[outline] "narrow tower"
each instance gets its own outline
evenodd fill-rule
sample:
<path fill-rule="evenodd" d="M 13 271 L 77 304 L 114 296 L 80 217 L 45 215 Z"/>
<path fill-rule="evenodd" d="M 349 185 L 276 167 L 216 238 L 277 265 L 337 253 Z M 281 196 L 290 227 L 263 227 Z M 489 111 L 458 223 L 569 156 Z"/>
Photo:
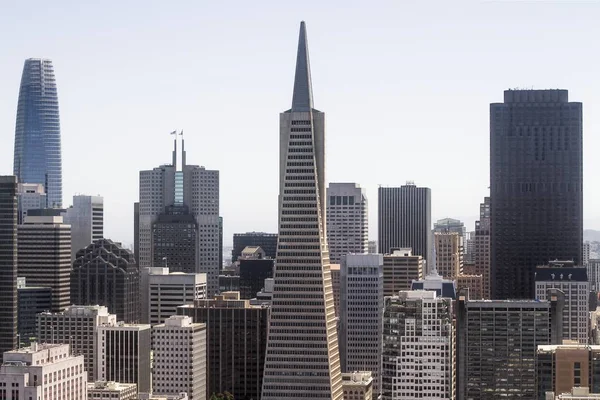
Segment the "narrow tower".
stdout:
<path fill-rule="evenodd" d="M 324 158 L 324 113 L 313 109 L 312 92 L 305 23 L 301 22 L 292 108 L 280 114 L 280 185 L 279 208 L 279 235 L 277 251 L 277 263 L 274 278 L 274 291 L 267 346 L 262 395 L 262 400 L 279 399 L 342 399 L 342 393 L 337 334 L 328 250 L 326 239 Z"/>
<path fill-rule="evenodd" d="M 14 161 L 14 173 L 20 183 L 43 184 L 47 195 L 47 206 L 60 208 L 62 204 L 62 169 L 59 109 L 57 91 L 52 61 L 45 59 L 27 59 L 24 65 L 21 82 L 18 103 L 15 134 Z"/>

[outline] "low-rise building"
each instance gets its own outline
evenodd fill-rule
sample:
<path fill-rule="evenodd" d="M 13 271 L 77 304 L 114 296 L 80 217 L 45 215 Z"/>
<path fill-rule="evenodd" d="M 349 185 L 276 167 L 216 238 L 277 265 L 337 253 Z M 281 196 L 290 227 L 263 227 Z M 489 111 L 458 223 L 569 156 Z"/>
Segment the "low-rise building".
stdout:
<path fill-rule="evenodd" d="M 30 347 L 22 348 L 4 353 L 3 363 L 0 369 L 0 398 L 10 400 L 47 400 L 54 399 L 87 400 L 87 373 L 84 367 L 84 355 L 71 355 L 69 344 L 40 344 L 33 342 Z"/>
<path fill-rule="evenodd" d="M 109 382 L 103 381 L 95 381 L 97 382 L 88 383 L 88 400 L 138 400 L 137 384 L 133 383 L 122 383 L 110 381 Z"/>
<path fill-rule="evenodd" d="M 373 400 L 373 382 L 372 373 L 369 371 L 356 371 L 358 372 L 342 373 L 343 400 Z"/>

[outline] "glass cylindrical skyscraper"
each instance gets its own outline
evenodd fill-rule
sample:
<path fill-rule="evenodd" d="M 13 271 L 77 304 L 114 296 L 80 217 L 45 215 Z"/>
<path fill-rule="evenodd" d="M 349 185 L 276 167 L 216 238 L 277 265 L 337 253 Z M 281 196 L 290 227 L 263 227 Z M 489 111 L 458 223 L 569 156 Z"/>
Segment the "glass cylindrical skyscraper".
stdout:
<path fill-rule="evenodd" d="M 47 195 L 48 207 L 62 207 L 62 167 L 59 110 L 58 99 L 53 66 L 51 60 L 43 59 L 26 59 L 21 80 L 18 104 L 15 135 L 14 162 L 14 172 L 20 183 L 36 183 L 44 185 Z"/>

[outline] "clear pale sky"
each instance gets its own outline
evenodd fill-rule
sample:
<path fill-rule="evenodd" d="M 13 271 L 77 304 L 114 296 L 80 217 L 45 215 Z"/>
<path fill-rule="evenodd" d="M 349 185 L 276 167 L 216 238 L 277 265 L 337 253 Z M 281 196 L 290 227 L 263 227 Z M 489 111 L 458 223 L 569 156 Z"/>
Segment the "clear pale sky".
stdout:
<path fill-rule="evenodd" d="M 465 220 L 470 231 L 489 184 L 489 103 L 503 101 L 503 90 L 510 88 L 568 88 L 571 101 L 584 102 L 584 211 L 586 228 L 600 228 L 600 187 L 595 184 L 600 162 L 595 150 L 599 148 L 600 82 L 599 75 L 600 1 L 308 1 L 145 1 L 66 2 L 3 1 L 0 11 L 0 174 L 12 174 L 14 130 L 19 85 L 24 58 L 41 57 L 53 59 L 58 87 L 62 134 L 64 203 L 68 206 L 74 193 L 99 194 L 105 197 L 105 236 L 128 244 L 133 242 L 133 204 L 138 198 L 138 172 L 171 161 L 171 130 L 184 128 L 188 162 L 221 171 L 221 214 L 224 218 L 224 242 L 230 245 L 234 231 L 277 231 L 278 157 L 279 113 L 290 108 L 299 22 L 307 22 L 315 106 L 327 114 L 327 181 L 357 182 L 367 189 L 370 202 L 370 237 L 376 239 L 377 185 L 397 186 L 411 179 L 418 185 L 432 188 L 434 218 L 453 217 Z"/>

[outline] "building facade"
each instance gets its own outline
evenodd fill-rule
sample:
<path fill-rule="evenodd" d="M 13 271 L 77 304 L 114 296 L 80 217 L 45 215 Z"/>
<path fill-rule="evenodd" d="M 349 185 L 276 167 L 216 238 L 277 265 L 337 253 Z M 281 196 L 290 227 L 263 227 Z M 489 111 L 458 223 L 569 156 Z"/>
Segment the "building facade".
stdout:
<path fill-rule="evenodd" d="M 40 343 L 48 343 L 57 344 L 64 343 L 69 344 L 71 349 L 74 354 L 80 354 L 84 355 L 85 368 L 87 372 L 88 381 L 93 382 L 98 379 L 98 375 L 96 360 L 96 354 L 98 345 L 97 340 L 97 331 L 99 326 L 105 324 L 116 324 L 117 320 L 115 314 L 109 314 L 108 309 L 104 306 L 70 306 L 62 312 L 57 313 L 43 312 L 37 315 L 37 338 Z"/>
<path fill-rule="evenodd" d="M 191 400 L 207 400 L 207 394 L 206 380 L 207 370 L 206 324 L 193 323 L 191 317 L 174 315 L 168 318 L 164 324 L 155 325 L 152 330 L 153 368 L 152 385 L 154 394 L 164 394 L 171 395 L 186 392 Z"/>
<path fill-rule="evenodd" d="M 209 296 L 218 292 L 219 262 L 221 258 L 220 252 L 219 193 L 219 171 L 207 169 L 201 166 L 187 164 L 183 136 L 174 132 L 175 136 L 172 164 L 163 165 L 150 170 L 140 171 L 139 192 L 139 203 L 134 223 L 138 227 L 136 247 L 139 267 L 143 268 L 164 266 L 161 259 L 161 265 L 153 265 L 153 228 L 165 234 L 167 227 L 154 226 L 161 215 L 169 215 L 169 207 L 183 209 L 187 208 L 194 219 L 197 227 L 195 252 L 196 256 L 195 270 L 188 272 L 206 273 Z M 168 234 L 164 240 L 184 239 L 187 243 L 188 237 L 181 232 Z M 187 223 L 176 223 L 177 227 L 183 228 L 186 233 L 190 228 Z M 165 224 L 173 224 L 169 216 Z M 162 247 L 155 249 L 160 252 L 166 250 Z"/>
<path fill-rule="evenodd" d="M 80 355 L 73 355 L 68 344 L 40 344 L 33 342 L 30 347 L 22 348 L 4 353 L 3 363 L 0 367 L 0 398 L 10 400 L 31 399 L 59 399 L 63 398 L 75 400 L 87 400 L 87 374 L 84 367 L 84 357 Z"/>
<path fill-rule="evenodd" d="M 138 400 L 137 384 L 133 383 L 125 383 L 113 382 L 97 381 L 89 383 L 87 388 L 88 394 L 87 400 Z"/>
<path fill-rule="evenodd" d="M 452 322 L 452 300 L 447 298 L 439 298 L 434 291 L 401 291 L 399 295 L 385 298 L 383 316 L 382 371 L 382 400 L 394 400 L 415 398 L 444 399 L 455 399 L 454 340 L 454 330 Z"/>
<path fill-rule="evenodd" d="M 104 238 L 104 205 L 102 196 L 75 195 L 73 198 L 73 205 L 65 210 L 64 217 L 64 222 L 71 225 L 72 239 L 72 261 L 74 260 L 77 252 L 96 241 Z"/>
<path fill-rule="evenodd" d="M 548 289 L 558 289 L 564 293 L 565 302 L 562 319 L 563 323 L 562 333 L 564 339 L 576 341 L 581 344 L 587 344 L 589 341 L 590 322 L 589 311 L 589 299 L 590 291 L 589 284 L 585 267 L 577 267 L 570 261 L 566 262 L 562 261 L 553 261 L 546 265 L 537 267 L 535 274 L 535 291 L 536 299 L 543 300 L 547 300 L 548 293 Z"/>
<path fill-rule="evenodd" d="M 265 354 L 267 335 L 268 315 L 269 311 L 268 307 L 250 305 L 248 300 L 239 300 L 239 292 L 231 292 L 216 296 L 212 299 L 196 300 L 193 304 L 178 307 L 178 315 L 190 316 L 195 323 L 206 324 L 207 328 L 206 338 L 207 348 L 207 396 L 209 397 L 214 393 L 222 393 L 226 391 L 234 395 L 235 399 L 246 400 L 261 398 L 261 387 L 265 364 Z"/>
<path fill-rule="evenodd" d="M 17 287 L 17 273 L 18 269 L 17 256 L 17 197 L 18 181 L 15 176 L 0 176 L 0 355 L 17 347 L 18 306 Z"/>
<path fill-rule="evenodd" d="M 449 279 L 456 280 L 459 275 L 463 273 L 463 256 L 461 240 L 462 240 L 461 236 L 456 232 L 434 232 L 435 261 L 437 272 L 445 278 Z"/>
<path fill-rule="evenodd" d="M 600 292 L 600 259 L 589 259 L 586 267 L 587 271 L 588 281 L 590 285 L 590 290 Z"/>
<path fill-rule="evenodd" d="M 419 255 L 413 255 L 411 248 L 402 248 L 400 249 L 393 249 L 392 253 L 383 256 L 383 290 L 384 296 L 392 296 L 397 295 L 399 291 L 410 290 L 411 285 L 414 280 L 420 280 L 424 278 L 424 259 Z"/>
<path fill-rule="evenodd" d="M 581 344 L 571 341 L 565 341 L 566 343 L 555 345 L 541 345 L 537 347 L 536 362 L 537 399 L 545 400 L 545 393 L 551 391 L 557 393 L 569 392 L 575 387 L 589 387 L 593 393 L 600 393 L 600 346 L 595 345 Z"/>
<path fill-rule="evenodd" d="M 340 264 L 346 254 L 354 253 L 361 254 L 368 252 L 368 202 L 365 190 L 355 183 L 330 183 L 327 189 L 327 197 L 328 201 L 327 214 L 327 225 L 328 241 L 331 263 Z"/>
<path fill-rule="evenodd" d="M 169 317 L 177 314 L 177 307 L 186 304 L 192 304 L 194 300 L 207 298 L 207 291 L 206 274 L 200 274 L 176 272 L 170 273 L 169 268 L 144 268 L 141 274 L 141 322 L 147 324 L 155 325 L 164 323 Z"/>
<path fill-rule="evenodd" d="M 259 253 L 260 257 L 254 256 L 245 256 L 238 258 L 239 268 L 239 288 L 241 299 L 253 299 L 259 291 L 264 287 L 264 280 L 273 277 L 274 263 L 274 259 L 266 258 L 261 257 L 263 253 Z"/>
<path fill-rule="evenodd" d="M 456 285 L 458 292 L 464 289 L 468 289 L 470 298 L 474 300 L 479 300 L 483 299 L 483 277 L 480 275 L 474 275 L 460 274 L 456 279 Z"/>
<path fill-rule="evenodd" d="M 18 101 L 15 134 L 14 159 L 13 173 L 21 183 L 43 184 L 46 191 L 48 207 L 62 207 L 62 164 L 59 108 L 55 76 L 52 61 L 47 59 L 26 59 L 24 65 Z"/>
<path fill-rule="evenodd" d="M 342 373 L 343 400 L 368 400 L 377 399 L 374 397 L 372 373 L 369 371 L 355 371 L 348 373 Z"/>
<path fill-rule="evenodd" d="M 383 306 L 383 256 L 379 254 L 349 254 L 344 257 L 341 269 L 341 280 L 340 325 L 339 334 L 341 367 L 343 372 L 350 373 L 361 370 L 372 371 L 372 392 L 377 396 L 380 390 L 380 363 L 382 327 L 381 325 Z"/>
<path fill-rule="evenodd" d="M 96 369 L 98 373 L 98 380 L 126 383 L 137 383 L 139 393 L 151 393 L 151 360 L 150 356 L 151 342 L 151 329 L 150 325 L 125 324 L 119 321 L 116 325 L 112 323 L 100 325 L 97 329 Z"/>
<path fill-rule="evenodd" d="M 95 242 L 77 252 L 71 273 L 71 291 L 72 303 L 80 305 L 102 305 L 107 306 L 109 312 L 117 315 L 118 321 L 123 321 L 127 323 L 135 323 L 140 321 L 140 293 L 139 288 L 140 278 L 136 262 L 131 251 L 122 247 L 121 244 L 108 239 L 103 239 Z"/>
<path fill-rule="evenodd" d="M 491 212 L 490 197 L 485 197 L 484 202 L 480 204 L 480 213 L 479 220 L 475 222 L 475 231 L 473 239 L 474 243 L 473 256 L 474 269 L 473 274 L 482 276 L 483 288 L 483 299 L 491 299 L 491 245 L 490 236 Z"/>
<path fill-rule="evenodd" d="M 568 102 L 568 90 L 506 90 L 504 94 L 504 102 L 490 104 L 490 146 L 492 299 L 533 299 L 535 290 L 534 277 L 535 267 L 553 259 L 572 260 L 579 266 L 582 260 L 583 229 L 582 103 Z"/>
<path fill-rule="evenodd" d="M 468 290 L 458 294 L 456 315 L 457 361 L 457 399 L 495 399 L 500 397 L 514 399 L 521 398 L 534 399 L 537 392 L 536 384 L 535 363 L 537 346 L 558 343 L 562 338 L 562 311 L 564 304 L 564 296 L 559 291 L 553 292 L 548 301 L 486 300 L 469 300 Z"/>
<path fill-rule="evenodd" d="M 52 289 L 49 287 L 26 286 L 26 278 L 18 277 L 17 282 L 18 306 L 18 329 L 19 345 L 29 346 L 31 342 L 37 340 L 37 314 L 51 310 L 52 303 Z"/>
<path fill-rule="evenodd" d="M 301 22 L 293 96 L 291 109 L 280 114 L 280 167 L 279 230 L 273 298 L 269 326 L 262 394 L 262 400 L 276 399 L 281 400 L 302 397 L 342 399 L 342 391 L 334 300 L 332 288 L 326 226 L 325 157 L 325 114 L 313 108 L 312 89 L 305 22 Z"/>
<path fill-rule="evenodd" d="M 189 211 L 189 208 L 184 205 L 178 206 L 168 206 L 163 214 L 160 214 L 152 225 L 152 268 L 167 267 L 173 272 L 196 273 L 197 255 L 198 226 L 196 219 Z"/>
<path fill-rule="evenodd" d="M 45 211 L 37 215 L 33 215 L 31 209 L 23 224 L 18 226 L 18 272 L 20 277 L 25 277 L 28 283 L 33 286 L 43 286 L 52 288 L 52 304 L 51 311 L 60 312 L 71 304 L 70 287 L 69 279 L 71 268 L 71 230 L 70 225 L 63 223 L 63 217 L 54 215 L 46 215 Z"/>
<path fill-rule="evenodd" d="M 413 183 L 409 183 L 400 187 L 380 187 L 378 191 L 378 237 L 379 253 L 384 254 L 390 253 L 392 248 L 412 248 L 413 254 L 420 256 L 429 263 L 432 256 L 431 213 L 431 189 L 423 187 L 418 187 Z"/>
<path fill-rule="evenodd" d="M 274 259 L 276 258 L 278 234 L 274 233 L 254 232 L 249 232 L 245 233 L 237 233 L 233 235 L 233 239 L 232 262 L 235 262 L 247 246 L 252 246 L 261 247 L 264 251 L 266 257 Z"/>
<path fill-rule="evenodd" d="M 28 211 L 31 209 L 42 209 L 47 208 L 47 195 L 43 184 L 23 183 L 19 183 L 18 188 L 18 223 L 19 225 L 23 224 Z"/>

